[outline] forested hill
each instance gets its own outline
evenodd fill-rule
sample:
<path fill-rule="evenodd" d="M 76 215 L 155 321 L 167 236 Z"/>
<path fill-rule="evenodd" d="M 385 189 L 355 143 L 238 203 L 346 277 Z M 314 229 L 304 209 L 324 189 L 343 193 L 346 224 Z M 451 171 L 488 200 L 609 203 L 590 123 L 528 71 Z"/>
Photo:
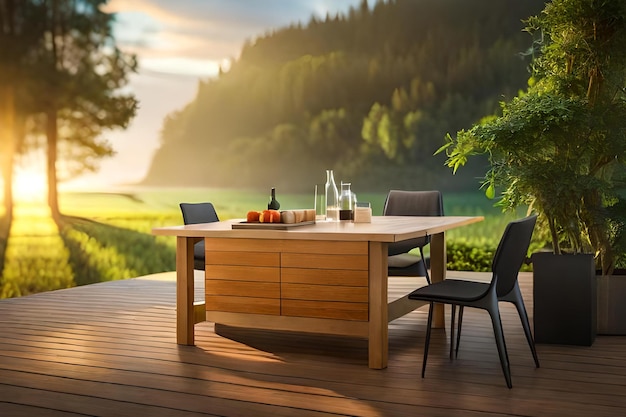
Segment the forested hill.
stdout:
<path fill-rule="evenodd" d="M 168 116 L 163 124 L 161 143 L 144 183 L 150 185 L 250 187 L 279 187 L 284 190 L 311 190 L 314 184 L 325 182 L 324 169 L 335 168 L 337 180 L 351 181 L 356 191 L 406 187 L 415 189 L 477 187 L 478 183 L 470 168 L 465 170 L 463 177 L 455 176 L 443 165 L 445 155 L 432 155 L 444 142 L 444 134 L 455 132 L 498 110 L 499 102 L 515 95 L 527 84 L 529 57 L 523 54 L 532 44 L 531 36 L 523 31 L 523 20 L 543 10 L 544 0 L 397 0 L 386 2 L 379 1 L 370 9 L 365 1 L 345 15 L 329 16 L 268 33 L 243 45 L 240 58 L 216 78 L 200 83 L 196 98 L 183 109 Z"/>

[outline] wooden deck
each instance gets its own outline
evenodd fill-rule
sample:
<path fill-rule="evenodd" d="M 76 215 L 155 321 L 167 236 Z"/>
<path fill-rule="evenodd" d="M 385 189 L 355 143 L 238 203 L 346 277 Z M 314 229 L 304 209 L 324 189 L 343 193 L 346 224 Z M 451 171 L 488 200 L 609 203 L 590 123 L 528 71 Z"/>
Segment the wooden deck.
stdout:
<path fill-rule="evenodd" d="M 207 322 L 196 325 L 196 347 L 175 344 L 175 285 L 173 272 L 134 279 L 98 284 L 0 301 L 0 417 L 27 416 L 168 416 L 471 416 L 621 416 L 626 414 L 626 337 L 599 336 L 593 347 L 537 346 L 542 368 L 536 369 L 514 309 L 506 304 L 501 306 L 512 371 L 513 389 L 507 389 L 502 375 L 487 313 L 467 309 L 459 359 L 448 360 L 446 330 L 434 330 L 425 380 L 420 377 L 425 327 L 426 307 L 390 323 L 389 368 L 374 371 L 367 366 L 367 345 L 365 340 L 330 336 L 261 331 L 220 326 Z M 413 278 L 390 278 L 390 294 L 413 288 Z M 521 281 L 527 307 L 532 312 L 531 277 L 522 273 Z"/>

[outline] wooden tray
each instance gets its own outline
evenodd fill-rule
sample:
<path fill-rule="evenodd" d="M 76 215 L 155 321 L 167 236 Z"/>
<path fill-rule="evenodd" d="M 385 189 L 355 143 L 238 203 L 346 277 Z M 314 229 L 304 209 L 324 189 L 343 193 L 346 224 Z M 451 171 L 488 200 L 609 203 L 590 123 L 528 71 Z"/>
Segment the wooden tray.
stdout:
<path fill-rule="evenodd" d="M 252 222 L 248 222 L 245 221 L 241 222 L 232 224 L 232 229 L 254 229 L 277 230 L 287 230 L 291 228 L 315 224 L 315 221 L 308 221 L 296 223 L 270 223 Z"/>

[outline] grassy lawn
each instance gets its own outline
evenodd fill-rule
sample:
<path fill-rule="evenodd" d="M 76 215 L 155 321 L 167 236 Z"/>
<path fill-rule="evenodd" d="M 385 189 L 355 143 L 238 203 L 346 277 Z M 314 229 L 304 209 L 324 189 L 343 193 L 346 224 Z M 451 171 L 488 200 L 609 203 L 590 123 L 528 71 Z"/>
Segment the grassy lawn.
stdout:
<path fill-rule="evenodd" d="M 128 278 L 175 269 L 175 238 L 151 235 L 151 229 L 155 227 L 183 224 L 178 203 L 209 201 L 214 203 L 220 219 L 244 218 L 248 210 L 261 210 L 267 206 L 269 195 L 255 191 L 214 189 L 140 189 L 129 191 L 106 193 L 61 193 L 60 205 L 66 224 L 59 230 L 51 219 L 48 209 L 41 203 L 17 203 L 6 247 L 4 268 L 0 283 L 0 297 L 11 297 L 104 281 Z M 504 214 L 478 191 L 474 193 L 444 195 L 444 210 L 447 215 L 484 215 L 486 221 L 449 232 L 447 236 L 449 269 L 489 269 L 490 257 L 507 222 L 518 215 Z M 313 195 L 283 194 L 277 193 L 282 208 L 313 208 Z M 370 201 L 374 215 L 381 215 L 386 194 L 357 194 L 359 201 Z"/>

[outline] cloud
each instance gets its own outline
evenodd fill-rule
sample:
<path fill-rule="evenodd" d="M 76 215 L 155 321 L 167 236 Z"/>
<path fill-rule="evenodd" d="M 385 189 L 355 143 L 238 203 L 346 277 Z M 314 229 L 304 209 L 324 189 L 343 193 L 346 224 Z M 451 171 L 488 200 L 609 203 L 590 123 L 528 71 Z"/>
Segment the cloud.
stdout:
<path fill-rule="evenodd" d="M 175 60 L 195 60 L 212 64 L 206 67 L 206 74 L 211 74 L 224 59 L 237 58 L 245 40 L 251 40 L 272 30 L 298 23 L 307 23 L 313 15 L 323 18 L 328 13 L 333 15 L 339 12 L 346 12 L 351 5 L 356 7 L 360 1 L 355 0 L 158 0 L 111 0 L 105 11 L 117 13 L 116 37 L 119 45 L 145 59 L 144 64 L 150 65 L 150 69 L 154 70 L 160 58 L 171 63 Z"/>
<path fill-rule="evenodd" d="M 215 75 L 227 59 L 237 58 L 245 40 L 252 40 L 270 31 L 299 22 L 305 24 L 310 21 L 312 14 L 323 19 L 328 12 L 332 17 L 338 12 L 346 13 L 351 5 L 357 8 L 362 0 L 111 0 L 103 10 L 116 14 L 115 35 L 117 45 L 125 51 L 136 54 L 139 60 L 139 73 L 132 76 L 128 87 L 141 103 L 138 113 L 127 130 L 110 132 L 105 135 L 118 153 L 115 157 L 102 162 L 101 171 L 97 174 L 84 176 L 65 186 L 72 187 L 106 187 L 106 184 L 125 183 L 141 180 L 147 171 L 155 150 L 159 147 L 159 138 L 164 118 L 174 111 L 179 110 L 191 101 L 197 92 L 199 80 Z"/>

